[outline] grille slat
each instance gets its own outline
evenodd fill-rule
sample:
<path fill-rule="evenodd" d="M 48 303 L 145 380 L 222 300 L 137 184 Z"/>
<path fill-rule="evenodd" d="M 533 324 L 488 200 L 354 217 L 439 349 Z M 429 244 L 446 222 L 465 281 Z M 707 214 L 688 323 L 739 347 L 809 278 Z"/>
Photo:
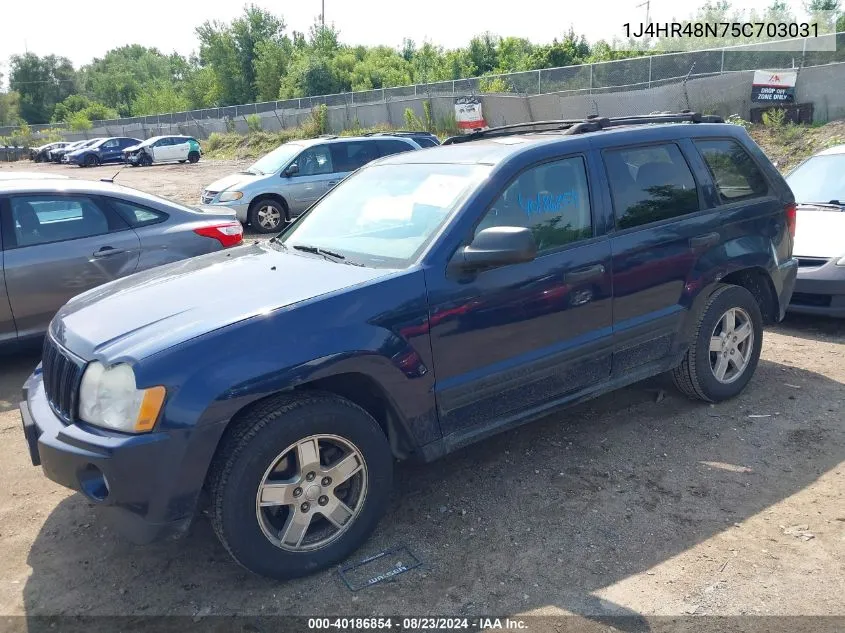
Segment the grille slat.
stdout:
<path fill-rule="evenodd" d="M 45 339 L 42 360 L 42 365 L 45 393 L 52 410 L 65 422 L 72 422 L 76 417 L 77 395 L 85 362 L 72 356 L 61 348 L 47 335 Z"/>

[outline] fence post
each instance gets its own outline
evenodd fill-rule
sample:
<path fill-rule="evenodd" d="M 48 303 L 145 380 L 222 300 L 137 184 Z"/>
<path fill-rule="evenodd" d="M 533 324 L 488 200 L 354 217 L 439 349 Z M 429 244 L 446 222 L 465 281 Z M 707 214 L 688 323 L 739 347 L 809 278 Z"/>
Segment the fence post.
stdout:
<path fill-rule="evenodd" d="M 452 93 L 453 95 L 456 94 L 456 87 L 455 89 L 456 83 L 454 79 L 452 82 Z"/>
<path fill-rule="evenodd" d="M 590 78 L 589 89 L 589 93 L 592 94 L 593 84 L 593 64 L 590 64 L 589 69 L 590 67 L 590 73 L 589 80 Z"/>
<path fill-rule="evenodd" d="M 541 87 L 541 70 L 538 69 L 537 74 L 538 72 L 538 79 L 537 83 L 538 87 L 538 95 L 542 94 Z"/>
<path fill-rule="evenodd" d="M 649 56 L 648 75 L 648 88 L 651 88 L 652 78 L 652 62 L 653 56 L 651 55 Z"/>
<path fill-rule="evenodd" d="M 721 53 L 721 61 L 720 74 L 724 74 L 724 66 L 725 48 L 722 48 Z"/>

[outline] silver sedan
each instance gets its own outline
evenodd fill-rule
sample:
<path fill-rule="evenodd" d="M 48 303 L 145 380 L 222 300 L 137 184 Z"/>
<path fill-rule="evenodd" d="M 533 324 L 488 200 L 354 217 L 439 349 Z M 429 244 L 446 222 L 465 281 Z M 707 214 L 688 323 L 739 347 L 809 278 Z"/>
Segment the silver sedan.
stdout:
<path fill-rule="evenodd" d="M 108 182 L 97 182 L 69 179 L 21 179 L 0 181 L 0 345 L 42 336 L 55 312 L 73 296 L 105 283 L 150 268 L 241 244 L 243 232 L 233 213 L 221 209 L 216 212 L 202 212 L 156 196 Z"/>

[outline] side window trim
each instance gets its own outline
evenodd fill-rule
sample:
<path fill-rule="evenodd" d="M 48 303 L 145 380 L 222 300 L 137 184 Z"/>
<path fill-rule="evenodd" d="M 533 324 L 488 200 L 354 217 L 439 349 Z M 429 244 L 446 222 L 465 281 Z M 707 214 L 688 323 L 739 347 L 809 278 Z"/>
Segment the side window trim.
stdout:
<path fill-rule="evenodd" d="M 592 236 L 564 244 L 557 247 L 543 250 L 537 250 L 537 259 L 583 245 L 602 236 L 596 225 L 596 193 L 592 181 L 590 170 L 590 162 L 587 155 L 589 153 L 585 150 L 546 158 L 530 164 L 522 168 L 513 176 L 495 193 L 492 200 L 478 217 L 472 225 L 468 235 L 459 247 L 469 245 L 472 241 L 477 229 L 488 213 L 500 199 L 511 185 L 527 171 L 549 164 L 580 157 L 583 165 L 589 200 L 590 221 Z"/>
<path fill-rule="evenodd" d="M 684 148 L 683 140 L 689 140 L 684 137 L 658 141 L 621 145 L 617 145 L 602 147 L 599 151 L 599 157 L 606 185 L 610 210 L 609 218 L 612 223 L 607 232 L 613 235 L 623 234 L 646 227 L 657 226 L 674 222 L 708 211 L 712 211 L 712 207 L 703 196 L 703 185 L 699 178 L 698 171 L 691 162 L 691 158 L 688 154 L 689 148 Z M 619 217 L 616 211 L 616 203 L 605 156 L 607 152 L 621 151 L 641 148 L 666 146 L 673 145 L 677 148 L 685 163 L 695 183 L 699 209 L 697 211 L 630 227 L 619 228 L 618 223 Z"/>
<path fill-rule="evenodd" d="M 689 138 L 692 148 L 704 169 L 713 189 L 713 208 L 720 208 L 740 203 L 746 203 L 750 200 L 777 197 L 771 178 L 766 169 L 759 163 L 757 159 L 739 139 L 729 136 L 702 136 Z M 734 200 L 723 201 L 719 191 L 715 176 L 697 142 L 706 142 L 708 141 L 718 141 L 731 142 L 739 146 L 763 178 L 767 188 L 766 192 L 761 196 L 739 198 Z"/>

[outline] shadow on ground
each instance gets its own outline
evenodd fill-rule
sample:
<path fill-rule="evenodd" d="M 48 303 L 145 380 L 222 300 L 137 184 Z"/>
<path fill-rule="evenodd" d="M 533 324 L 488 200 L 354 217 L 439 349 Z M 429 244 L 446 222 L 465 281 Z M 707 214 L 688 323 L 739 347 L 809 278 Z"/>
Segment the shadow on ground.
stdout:
<path fill-rule="evenodd" d="M 393 503 L 374 537 L 354 557 L 360 558 L 403 543 L 425 562 L 422 567 L 355 594 L 346 589 L 334 570 L 282 584 L 252 576 L 232 562 L 215 538 L 207 520 L 200 515 L 187 539 L 141 547 L 131 546 L 107 528 L 82 495 L 66 498 L 49 514 L 28 555 L 32 572 L 23 591 L 28 615 L 287 614 L 430 614 L 460 615 L 517 613 L 550 605 L 594 618 L 637 613 L 597 597 L 597 591 L 656 566 L 796 493 L 845 459 L 845 439 L 839 411 L 829 405 L 841 401 L 843 385 L 817 373 L 762 360 L 750 388 L 739 398 L 717 406 L 689 402 L 659 379 L 626 389 L 460 451 L 432 465 L 399 465 Z M 801 378 L 809 387 L 793 394 L 780 385 Z M 654 397 L 665 386 L 666 398 Z"/>

